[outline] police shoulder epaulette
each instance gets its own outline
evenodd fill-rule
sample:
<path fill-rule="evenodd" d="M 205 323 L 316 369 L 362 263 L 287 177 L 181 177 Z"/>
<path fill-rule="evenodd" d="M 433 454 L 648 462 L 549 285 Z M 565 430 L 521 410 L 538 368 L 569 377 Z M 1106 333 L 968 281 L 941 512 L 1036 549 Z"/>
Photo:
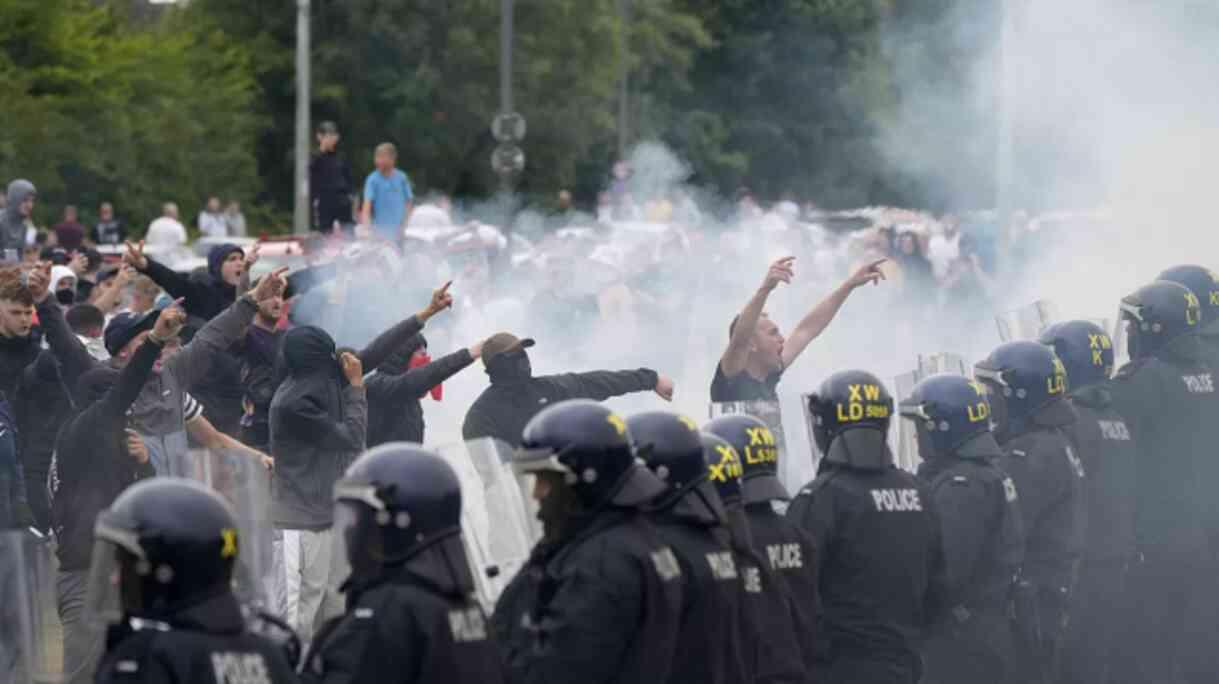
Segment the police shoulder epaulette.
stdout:
<path fill-rule="evenodd" d="M 798 492 L 797 496 L 811 495 L 817 491 L 823 488 L 833 479 L 838 475 L 840 471 L 834 470 L 833 471 L 822 473 L 810 483 L 804 487 Z"/>

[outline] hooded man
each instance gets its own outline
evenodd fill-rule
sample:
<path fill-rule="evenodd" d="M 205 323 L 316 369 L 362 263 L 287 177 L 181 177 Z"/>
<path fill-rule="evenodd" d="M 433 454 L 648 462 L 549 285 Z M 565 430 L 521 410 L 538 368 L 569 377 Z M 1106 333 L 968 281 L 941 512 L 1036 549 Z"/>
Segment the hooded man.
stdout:
<path fill-rule="evenodd" d="M 533 339 L 520 339 L 510 333 L 500 332 L 487 339 L 482 346 L 481 355 L 492 384 L 475 401 L 468 411 L 463 424 L 463 438 L 468 441 L 488 436 L 514 445 L 531 418 L 551 404 L 568 399 L 590 399 L 598 401 L 634 392 L 653 391 L 663 399 L 671 401 L 674 389 L 673 380 L 650 369 L 615 371 L 598 371 L 534 377 L 530 360 L 526 350 L 535 344 Z"/>
<path fill-rule="evenodd" d="M 77 277 L 74 271 L 66 266 L 53 266 L 51 270 L 51 288 L 58 302 L 64 306 L 71 306 L 75 303 L 77 291 Z"/>
<path fill-rule="evenodd" d="M 431 390 L 435 399 L 439 400 L 438 390 L 442 382 L 469 366 L 480 356 L 483 342 L 479 342 L 433 361 L 427 354 L 427 341 L 421 333 L 416 333 L 404 347 L 379 366 L 367 379 L 370 412 L 368 432 L 368 444 L 370 448 L 390 442 L 423 443 L 425 426 L 421 399 Z"/>
<path fill-rule="evenodd" d="M 31 218 L 36 196 L 36 188 L 29 180 L 19 179 L 11 182 L 7 189 L 7 205 L 0 215 L 0 259 L 14 263 L 20 261 L 23 249 L 26 245 L 26 221 Z"/>
<path fill-rule="evenodd" d="M 367 410 L 362 365 L 357 355 L 346 351 L 339 356 L 332 337 L 320 328 L 306 326 L 287 331 L 283 343 L 283 364 L 289 376 L 276 391 L 270 407 L 270 441 L 272 454 L 280 459 L 272 476 L 272 523 L 283 532 L 275 550 L 276 581 L 281 583 L 286 603 L 280 613 L 303 640 L 310 641 L 317 626 L 342 612 L 341 589 L 344 559 L 334 546 L 332 490 L 347 468 L 365 448 Z"/>

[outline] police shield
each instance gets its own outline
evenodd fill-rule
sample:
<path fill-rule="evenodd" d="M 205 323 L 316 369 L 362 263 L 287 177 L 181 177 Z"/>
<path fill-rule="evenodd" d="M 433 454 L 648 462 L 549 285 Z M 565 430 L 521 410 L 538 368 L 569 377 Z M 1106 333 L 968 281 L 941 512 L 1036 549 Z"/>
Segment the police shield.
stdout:
<path fill-rule="evenodd" d="M 462 490 L 462 525 L 467 552 L 482 603 L 490 608 L 514 575 L 527 561 L 534 544 L 542 535 L 536 520 L 536 509 L 528 505 L 531 501 L 524 492 L 510 465 L 512 450 L 506 443 L 488 437 L 477 440 L 442 446 L 436 450 L 453 467 L 459 478 Z"/>
<path fill-rule="evenodd" d="M 754 417 L 766 424 L 774 437 L 779 455 L 778 476 L 785 489 L 789 492 L 795 492 L 814 479 L 816 461 L 818 456 L 810 435 L 810 446 L 815 458 L 809 459 L 794 459 L 787 447 L 779 402 L 762 400 L 734 402 L 717 402 L 710 405 L 709 418 L 714 419 L 720 416 L 746 414 Z"/>
<path fill-rule="evenodd" d="M 1043 332 L 1059 318 L 1057 308 L 1053 303 L 1045 300 L 1039 300 L 1016 310 L 1007 312 L 996 316 L 996 322 L 1000 339 L 1003 343 L 1021 340 L 1037 340 Z"/>
<path fill-rule="evenodd" d="M 184 454 L 178 465 L 183 475 L 202 483 L 221 495 L 231 506 L 238 523 L 238 562 L 234 574 L 234 590 L 239 599 L 249 607 L 261 610 L 272 610 L 274 606 L 272 599 L 278 594 L 273 579 L 272 563 L 273 549 L 273 530 L 270 520 L 270 473 L 262 463 L 247 452 L 224 449 L 215 450 L 201 449 Z"/>
<path fill-rule="evenodd" d="M 13 530 L 0 533 L 0 681 L 18 684 L 48 684 L 64 681 L 62 670 L 62 635 L 56 610 L 55 573 L 47 540 L 27 531 Z"/>

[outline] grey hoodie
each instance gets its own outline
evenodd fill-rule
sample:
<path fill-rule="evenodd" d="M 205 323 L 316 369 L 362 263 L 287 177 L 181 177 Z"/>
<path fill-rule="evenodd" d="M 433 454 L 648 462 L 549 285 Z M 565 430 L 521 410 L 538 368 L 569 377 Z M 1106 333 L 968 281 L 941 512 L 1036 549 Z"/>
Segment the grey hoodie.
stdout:
<path fill-rule="evenodd" d="M 0 258 L 4 257 L 4 250 L 16 250 L 18 259 L 24 247 L 26 234 L 25 218 L 20 213 L 20 206 L 32 195 L 36 195 L 36 188 L 30 181 L 22 179 L 16 179 L 9 184 L 7 190 L 7 206 L 0 214 Z"/>

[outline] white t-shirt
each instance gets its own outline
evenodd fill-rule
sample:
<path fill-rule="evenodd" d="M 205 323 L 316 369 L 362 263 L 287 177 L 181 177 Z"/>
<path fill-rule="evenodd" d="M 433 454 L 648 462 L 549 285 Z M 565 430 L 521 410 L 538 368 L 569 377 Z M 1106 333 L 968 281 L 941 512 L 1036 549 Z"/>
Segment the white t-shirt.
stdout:
<path fill-rule="evenodd" d="M 928 245 L 927 256 L 933 267 L 934 273 L 938 279 L 943 280 L 946 276 L 950 265 L 959 255 L 959 245 L 960 237 L 959 233 L 949 237 L 942 233 L 937 233 L 931 237 Z"/>
<path fill-rule="evenodd" d="M 224 215 L 219 213 L 214 214 L 204 211 L 199 214 L 198 221 L 198 227 L 202 235 L 208 237 L 226 237 L 228 234 L 228 227 Z"/>
<path fill-rule="evenodd" d="M 149 226 L 145 239 L 146 243 L 150 245 L 167 246 L 172 247 L 185 245 L 188 240 L 187 232 L 183 224 L 172 218 L 163 216 L 154 220 Z"/>

